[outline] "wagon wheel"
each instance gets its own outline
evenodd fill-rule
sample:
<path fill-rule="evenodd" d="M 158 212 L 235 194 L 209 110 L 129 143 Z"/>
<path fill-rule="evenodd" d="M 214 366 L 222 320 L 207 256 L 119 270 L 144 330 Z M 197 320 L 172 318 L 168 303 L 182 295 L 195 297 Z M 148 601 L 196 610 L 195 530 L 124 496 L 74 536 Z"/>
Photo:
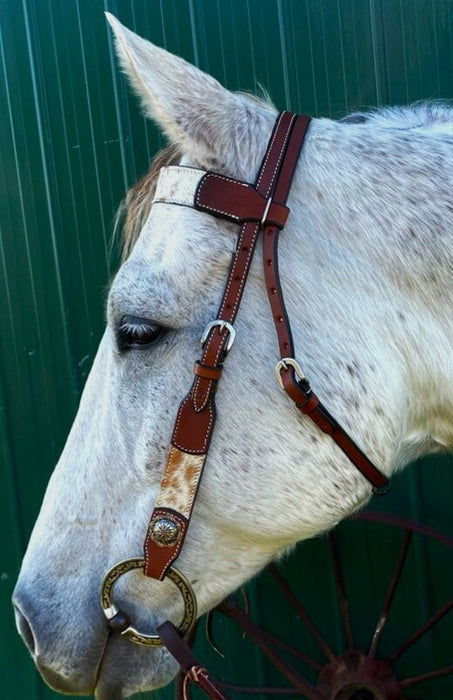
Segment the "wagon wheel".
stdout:
<path fill-rule="evenodd" d="M 453 673 L 453 665 L 447 665 L 434 669 L 427 669 L 416 675 L 403 677 L 394 666 L 419 640 L 431 630 L 449 613 L 453 606 L 453 599 L 446 602 L 417 629 L 406 636 L 401 632 L 402 638 L 396 649 L 383 657 L 380 653 L 380 641 L 392 612 L 394 599 L 403 574 L 404 567 L 414 534 L 429 540 L 435 540 L 445 547 L 453 550 L 453 539 L 439 533 L 432 528 L 401 517 L 377 513 L 366 512 L 353 519 L 391 526 L 404 531 L 403 541 L 386 591 L 383 595 L 382 607 L 369 643 L 360 649 L 355 645 L 344 578 L 334 533 L 330 533 L 327 537 L 329 556 L 335 582 L 344 633 L 348 648 L 343 653 L 336 655 L 308 614 L 303 604 L 290 587 L 276 566 L 271 564 L 269 571 L 300 620 L 322 651 L 327 660 L 324 664 L 314 660 L 277 637 L 255 625 L 246 612 L 230 599 L 220 609 L 223 613 L 232 618 L 245 630 L 247 636 L 258 645 L 271 662 L 291 682 L 292 688 L 247 687 L 228 683 L 221 684 L 226 689 L 243 693 L 267 693 L 272 697 L 280 695 L 290 695 L 311 700 L 410 700 L 410 691 L 422 682 L 433 682 L 432 692 L 436 692 L 435 680 Z M 309 683 L 281 654 L 282 649 L 316 670 L 318 677 L 316 685 Z M 436 697 L 430 693 L 430 700 Z"/>
<path fill-rule="evenodd" d="M 453 549 L 453 539 L 445 537 L 431 528 L 396 516 L 374 513 L 363 513 L 358 519 L 394 526 L 405 530 L 404 538 L 385 597 L 367 653 L 354 648 L 354 644 L 342 571 L 333 533 L 329 533 L 328 540 L 331 560 L 334 571 L 342 618 L 349 647 L 348 651 L 326 664 L 320 673 L 317 687 L 325 697 L 331 700 L 403 700 L 407 690 L 425 681 L 432 681 L 443 676 L 453 673 L 453 664 L 405 678 L 397 678 L 395 664 L 424 635 L 436 625 L 453 608 L 453 599 L 449 600 L 434 613 L 428 620 L 408 637 L 385 659 L 378 658 L 379 643 L 391 613 L 395 594 L 402 576 L 404 565 L 414 533 L 436 540 L 448 547 Z"/>

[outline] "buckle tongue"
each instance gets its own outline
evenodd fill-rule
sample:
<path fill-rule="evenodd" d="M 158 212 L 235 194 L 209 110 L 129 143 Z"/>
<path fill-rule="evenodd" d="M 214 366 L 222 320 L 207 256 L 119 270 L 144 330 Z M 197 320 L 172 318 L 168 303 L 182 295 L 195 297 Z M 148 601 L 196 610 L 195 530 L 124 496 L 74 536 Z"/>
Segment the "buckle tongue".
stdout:
<path fill-rule="evenodd" d="M 203 349 L 211 329 L 217 326 L 219 327 L 219 333 L 222 335 L 226 331 L 228 332 L 229 336 L 225 349 L 227 353 L 231 350 L 235 340 L 236 332 L 232 324 L 224 320 L 220 319 L 216 319 L 207 325 L 200 340 L 200 344 Z"/>

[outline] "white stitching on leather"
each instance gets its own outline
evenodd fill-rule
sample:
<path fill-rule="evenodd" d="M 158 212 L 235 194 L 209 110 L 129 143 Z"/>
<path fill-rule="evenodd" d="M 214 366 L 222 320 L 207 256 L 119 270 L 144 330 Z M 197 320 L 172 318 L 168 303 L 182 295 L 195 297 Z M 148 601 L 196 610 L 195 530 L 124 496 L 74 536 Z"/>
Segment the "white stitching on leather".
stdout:
<path fill-rule="evenodd" d="M 274 168 L 269 186 L 266 192 L 266 196 L 269 196 L 270 190 L 273 184 L 274 177 L 277 170 L 281 162 L 286 144 L 288 140 L 291 130 L 291 128 L 296 118 L 296 115 L 293 115 L 288 125 L 287 131 L 283 142 L 277 162 Z M 264 167 L 262 173 L 264 173 Z M 269 148 L 268 155 L 270 152 Z"/>
<path fill-rule="evenodd" d="M 203 208 L 203 210 L 207 210 L 215 212 L 233 218 L 237 221 L 239 221 L 239 217 L 232 213 L 215 208 L 208 205 L 200 202 L 200 198 L 201 192 L 208 181 L 208 175 L 210 180 L 211 179 L 215 178 L 223 181 L 228 182 L 246 187 L 248 187 L 247 183 L 243 183 L 214 173 L 207 173 L 201 180 L 198 186 L 195 199 L 195 203 L 199 206 Z"/>
<path fill-rule="evenodd" d="M 279 129 L 280 124 L 283 118 L 283 112 L 279 118 L 278 124 L 274 128 L 274 132 L 272 140 L 267 150 L 266 156 L 257 182 L 257 186 L 260 185 L 262 178 L 263 177 L 268 160 Z"/>
<path fill-rule="evenodd" d="M 211 405 L 209 408 L 210 418 L 208 425 L 207 434 L 201 450 L 194 450 L 189 453 L 199 455 L 204 454 L 205 452 L 209 437 L 209 433 L 212 425 L 213 419 L 213 413 Z M 184 400 L 181 404 L 178 413 L 176 423 L 174 428 L 173 435 L 177 433 L 180 423 L 181 419 L 181 415 L 183 406 L 187 404 L 190 399 L 190 393 Z M 187 448 L 181 445 L 172 437 L 172 444 L 173 444 L 180 449 L 187 452 Z"/>
<path fill-rule="evenodd" d="M 192 401 L 195 412 L 201 412 L 206 407 L 209 397 L 213 380 L 207 380 L 209 383 L 205 393 L 201 388 L 200 392 L 200 377 L 196 378 L 195 386 L 193 392 L 193 401 Z M 199 397 L 199 393 L 203 399 L 203 393 L 205 394 L 204 398 L 201 404 L 196 403 Z"/>

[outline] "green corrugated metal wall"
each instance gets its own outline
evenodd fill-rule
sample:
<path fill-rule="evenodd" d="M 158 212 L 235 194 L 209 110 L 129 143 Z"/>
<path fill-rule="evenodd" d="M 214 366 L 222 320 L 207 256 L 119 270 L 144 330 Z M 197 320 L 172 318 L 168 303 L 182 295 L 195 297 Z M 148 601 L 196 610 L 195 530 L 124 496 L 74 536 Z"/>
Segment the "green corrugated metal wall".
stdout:
<path fill-rule="evenodd" d="M 210 72 L 231 89 L 253 90 L 257 81 L 267 88 L 278 107 L 336 117 L 360 106 L 453 97 L 453 0 L 0 0 L 2 71 L 0 81 L 1 224 L 0 349 L 1 520 L 2 544 L 0 579 L 2 626 L 0 641 L 0 698 L 30 700 L 58 697 L 40 682 L 16 633 L 9 601 L 22 554 L 39 507 L 45 485 L 63 445 L 102 331 L 105 290 L 118 259 L 110 250 L 112 218 L 126 188 L 144 171 L 161 141 L 153 125 L 146 124 L 115 65 L 103 11 L 109 9 L 129 27 Z M 385 528 L 346 523 L 338 529 L 338 541 L 353 598 L 354 633 L 361 644 L 368 642 L 391 572 L 400 537 Z M 383 640 L 384 651 L 392 649 L 451 595 L 451 558 L 438 546 L 416 542 L 408 561 L 408 573 L 397 596 L 397 614 Z M 407 515 L 452 534 L 452 459 L 430 459 L 399 476 L 389 499 L 376 505 L 381 509 Z M 326 544 L 320 540 L 300 546 L 298 557 L 283 565 L 293 584 L 301 587 L 311 613 L 337 652 L 344 646 L 331 573 L 327 573 Z M 229 649 L 229 660 L 214 669 L 242 682 L 275 682 L 277 678 L 245 640 L 219 620 L 216 634 Z M 274 586 L 265 575 L 252 585 L 251 600 L 257 618 L 290 640 L 299 637 L 301 648 L 321 659 L 310 638 L 297 627 L 293 614 L 273 600 Z M 407 676 L 451 661 L 452 622 L 450 618 L 419 643 L 402 666 Z M 410 697 L 443 700 L 453 697 L 452 681 L 445 678 L 432 687 L 413 688 Z"/>

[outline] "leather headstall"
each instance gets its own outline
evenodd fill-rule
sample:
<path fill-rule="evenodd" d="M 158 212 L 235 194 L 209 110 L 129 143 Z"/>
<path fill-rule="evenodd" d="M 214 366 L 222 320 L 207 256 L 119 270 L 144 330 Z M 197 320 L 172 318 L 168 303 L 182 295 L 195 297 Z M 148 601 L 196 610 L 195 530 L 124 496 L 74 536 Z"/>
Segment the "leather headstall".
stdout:
<path fill-rule="evenodd" d="M 169 178 L 176 183 L 183 172 L 190 169 L 176 166 L 163 169 L 154 202 L 171 202 L 188 206 L 242 224 L 235 253 L 216 320 L 209 324 L 203 336 L 203 355 L 194 368 L 194 381 L 188 394 L 180 405 L 173 433 L 166 467 L 145 540 L 145 575 L 161 580 L 170 566 L 178 557 L 185 538 L 215 423 L 215 394 L 222 372 L 224 360 L 234 341 L 234 325 L 258 236 L 262 231 L 264 246 L 264 272 L 267 292 L 277 334 L 281 359 L 276 367 L 281 385 L 302 413 L 308 416 L 323 432 L 328 433 L 376 490 L 382 491 L 389 481 L 366 456 L 321 403 L 302 374 L 294 356 L 294 346 L 279 279 L 277 251 L 279 234 L 289 214 L 286 202 L 299 155 L 310 121 L 309 117 L 283 112 L 278 118 L 255 186 L 214 173 L 193 169 L 189 176 L 195 189 L 194 196 L 188 187 L 179 194 L 167 186 Z M 166 196 L 169 190 L 173 191 L 172 196 Z"/>
<path fill-rule="evenodd" d="M 146 576 L 160 580 L 169 575 L 182 592 L 188 614 L 187 624 L 179 627 L 179 635 L 190 629 L 196 616 L 196 601 L 188 583 L 172 566 L 179 555 L 185 539 L 216 420 L 215 395 L 222 373 L 223 363 L 234 342 L 235 336 L 234 326 L 258 237 L 263 236 L 263 260 L 265 283 L 278 340 L 280 356 L 276 369 L 278 381 L 300 411 L 314 422 L 320 430 L 329 435 L 379 494 L 387 492 L 389 481 L 368 458 L 322 404 L 314 392 L 296 360 L 292 336 L 279 278 L 278 261 L 278 239 L 289 214 L 286 202 L 300 153 L 310 122 L 310 117 L 282 111 L 276 122 L 255 186 L 214 173 L 180 166 L 162 167 L 157 184 L 154 204 L 163 202 L 190 207 L 241 224 L 237 245 L 216 319 L 208 324 L 201 340 L 203 350 L 201 358 L 195 363 L 193 382 L 189 392 L 180 405 L 172 435 L 166 466 L 144 543 L 145 556 L 120 563 L 106 575 L 101 601 L 110 624 L 135 642 L 156 645 L 160 643 L 156 635 L 139 635 L 124 614 L 112 604 L 110 595 L 114 580 L 127 571 L 142 566 Z M 164 642 L 169 647 L 173 638 L 173 655 L 186 658 L 183 640 L 165 624 Z M 205 675 L 201 672 L 201 684 L 205 682 Z"/>

